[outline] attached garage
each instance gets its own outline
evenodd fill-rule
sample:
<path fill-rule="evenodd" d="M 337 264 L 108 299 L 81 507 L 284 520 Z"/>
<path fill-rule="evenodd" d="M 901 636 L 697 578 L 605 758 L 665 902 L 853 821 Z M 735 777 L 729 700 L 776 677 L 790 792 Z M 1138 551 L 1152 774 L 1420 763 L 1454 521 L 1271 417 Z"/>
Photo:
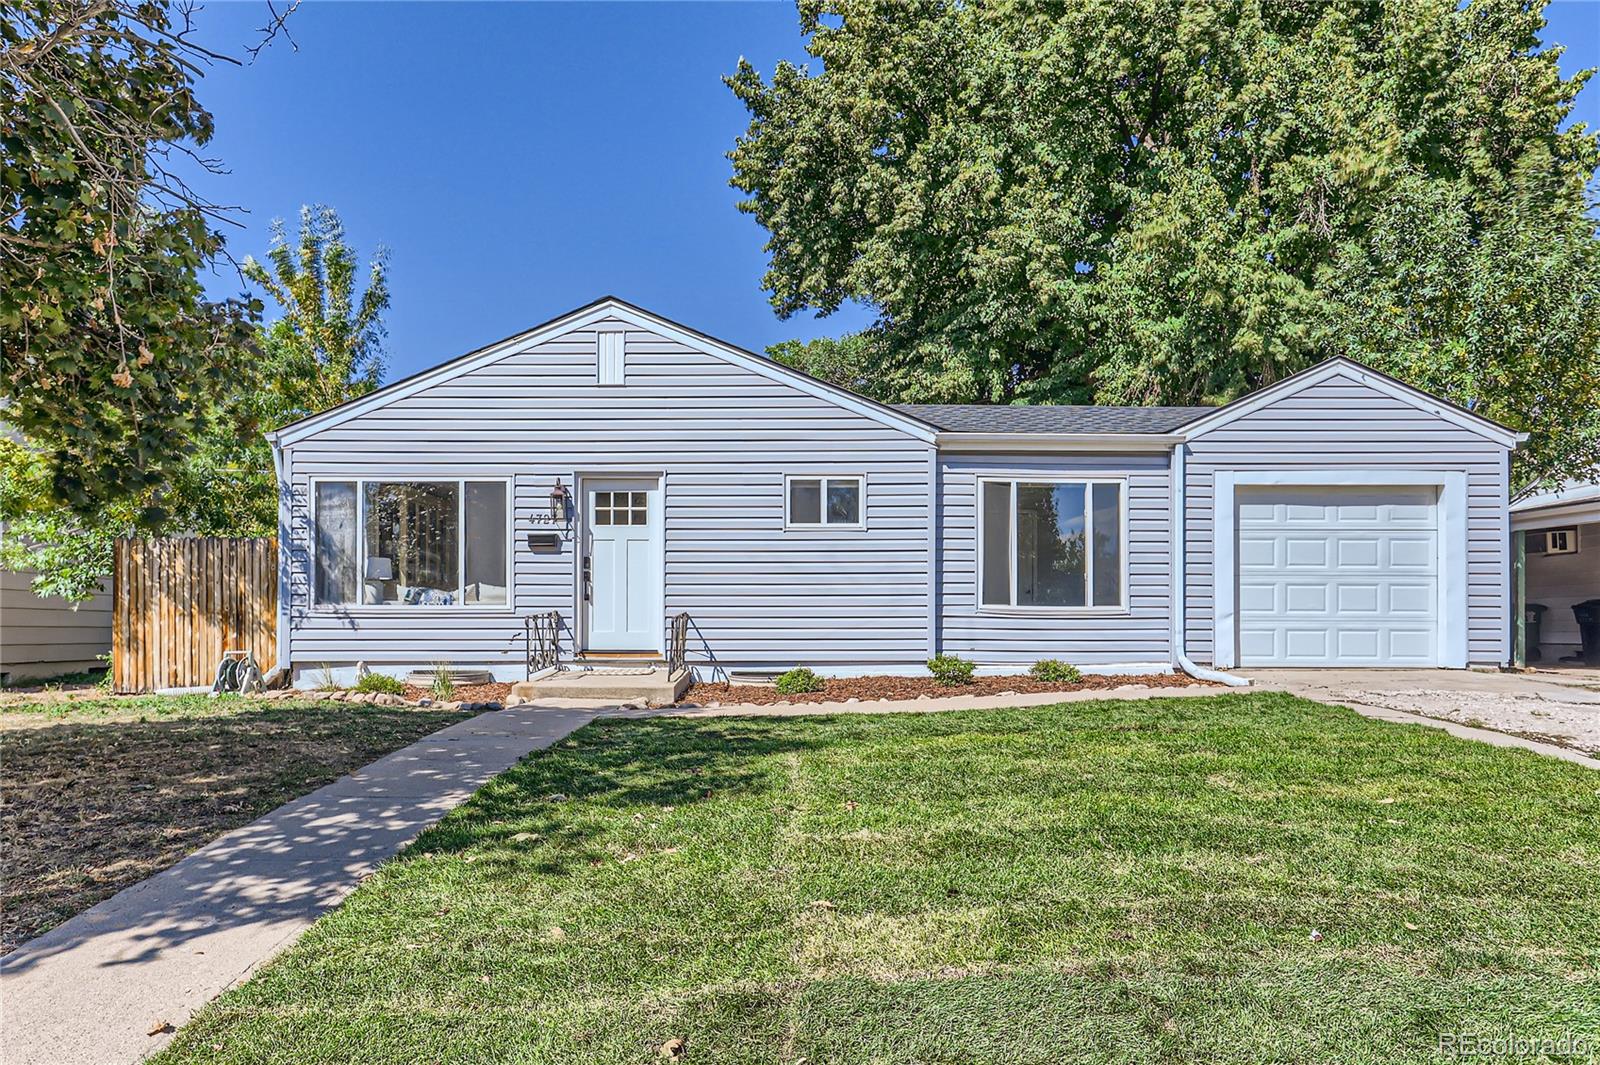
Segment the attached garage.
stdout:
<path fill-rule="evenodd" d="M 1430 487 L 1291 487 L 1248 486 L 1237 492 L 1237 545 L 1239 663 L 1243 666 L 1435 666 L 1439 661 L 1439 550 L 1437 490 Z"/>
<path fill-rule="evenodd" d="M 1510 614 L 1507 510 L 1510 455 L 1520 441 L 1517 433 L 1355 363 L 1336 359 L 1274 385 L 1187 425 L 1176 464 L 1182 471 L 1186 571 L 1183 644 L 1192 660 L 1227 667 L 1460 667 L 1506 663 Z"/>

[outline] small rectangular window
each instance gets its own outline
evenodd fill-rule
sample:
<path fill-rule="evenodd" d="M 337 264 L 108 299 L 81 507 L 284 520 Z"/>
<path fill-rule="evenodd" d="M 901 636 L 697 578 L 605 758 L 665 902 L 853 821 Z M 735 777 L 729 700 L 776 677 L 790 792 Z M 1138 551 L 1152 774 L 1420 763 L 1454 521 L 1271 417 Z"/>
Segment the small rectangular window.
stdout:
<path fill-rule="evenodd" d="M 859 527 L 863 525 L 863 478 L 852 477 L 793 477 L 788 480 L 787 499 L 787 525 L 794 527 L 812 526 L 827 527 Z"/>

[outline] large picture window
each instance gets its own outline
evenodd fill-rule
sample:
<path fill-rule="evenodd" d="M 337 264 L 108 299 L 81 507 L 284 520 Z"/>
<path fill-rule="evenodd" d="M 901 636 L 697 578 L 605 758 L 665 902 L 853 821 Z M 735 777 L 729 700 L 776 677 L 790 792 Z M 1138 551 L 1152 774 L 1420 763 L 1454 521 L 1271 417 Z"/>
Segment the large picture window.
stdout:
<path fill-rule="evenodd" d="M 509 603 L 508 576 L 507 487 L 505 481 L 447 480 L 383 481 L 375 480 L 318 482 L 315 489 L 316 603 L 326 605 L 398 606 L 505 606 Z"/>
<path fill-rule="evenodd" d="M 1057 481 L 980 479 L 980 605 L 1033 609 L 1119 608 L 1125 605 L 1124 568 L 1124 527 L 1125 487 L 1122 481 L 1080 480 Z"/>

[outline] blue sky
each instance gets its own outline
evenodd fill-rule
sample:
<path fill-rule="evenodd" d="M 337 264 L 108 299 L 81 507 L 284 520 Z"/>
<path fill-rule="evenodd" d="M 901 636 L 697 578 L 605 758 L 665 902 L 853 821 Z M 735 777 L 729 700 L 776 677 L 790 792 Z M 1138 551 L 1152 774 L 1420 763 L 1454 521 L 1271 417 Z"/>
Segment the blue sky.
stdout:
<path fill-rule="evenodd" d="M 290 21 L 298 51 L 280 40 L 243 68 L 216 65 L 200 87 L 200 98 L 215 114 L 217 133 L 208 150 L 231 171 L 202 185 L 215 200 L 244 207 L 243 230 L 226 226 L 233 255 L 263 254 L 273 217 L 294 221 L 301 203 L 328 203 L 341 213 L 351 240 L 365 253 L 380 241 L 391 250 L 388 380 L 418 371 L 610 292 L 755 351 L 782 339 L 833 335 L 865 325 L 868 313 L 853 307 L 828 319 L 776 319 L 761 288 L 763 230 L 737 209 L 726 152 L 747 123 L 747 114 L 719 80 L 745 55 L 765 74 L 782 58 L 805 60 L 795 9 L 788 0 L 711 3 L 363 3 L 309 1 Z M 1600 3 L 1560 0 L 1549 7 L 1549 39 L 1565 45 L 1564 72 L 1600 65 Z M 203 41 L 238 55 L 267 16 L 262 0 L 211 3 L 196 17 Z M 1600 126 L 1600 83 L 1581 98 L 1578 118 Z M 231 271 L 212 280 L 218 295 L 238 291 Z"/>

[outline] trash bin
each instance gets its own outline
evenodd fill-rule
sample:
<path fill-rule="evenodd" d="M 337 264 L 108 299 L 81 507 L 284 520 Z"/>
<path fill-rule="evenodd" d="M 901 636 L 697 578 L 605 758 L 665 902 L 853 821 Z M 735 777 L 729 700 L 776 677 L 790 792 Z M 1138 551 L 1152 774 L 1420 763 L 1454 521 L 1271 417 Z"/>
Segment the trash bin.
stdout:
<path fill-rule="evenodd" d="M 1582 645 L 1582 662 L 1587 665 L 1600 665 L 1600 599 L 1593 599 L 1574 605 L 1572 609 L 1579 629 Z"/>
<path fill-rule="evenodd" d="M 1526 663 L 1541 662 L 1540 639 L 1542 616 L 1549 608 L 1543 603 L 1526 603 L 1525 608 L 1525 619 L 1524 642 Z"/>

